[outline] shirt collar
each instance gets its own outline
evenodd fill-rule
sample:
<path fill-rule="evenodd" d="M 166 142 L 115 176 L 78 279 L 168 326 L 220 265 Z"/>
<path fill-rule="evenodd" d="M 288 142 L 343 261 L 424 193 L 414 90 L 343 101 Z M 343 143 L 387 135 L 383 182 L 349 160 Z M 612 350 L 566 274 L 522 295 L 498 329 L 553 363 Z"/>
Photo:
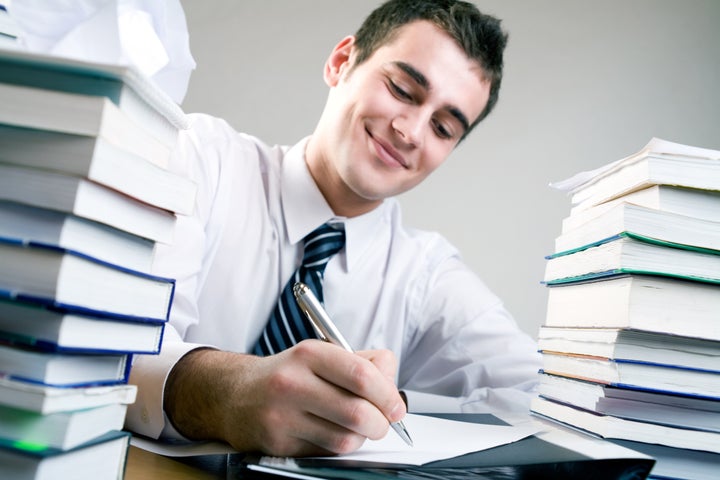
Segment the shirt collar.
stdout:
<path fill-rule="evenodd" d="M 346 267 L 349 272 L 362 255 L 365 249 L 369 247 L 386 210 L 386 201 L 381 206 L 361 216 L 350 218 L 336 216 L 320 191 L 310 173 L 305 160 L 305 150 L 309 136 L 289 149 L 286 154 L 281 169 L 281 194 L 285 225 L 289 242 L 294 245 L 301 241 L 305 236 L 324 223 L 329 222 L 340 222 L 345 225 L 346 239 L 345 251 Z"/>
<path fill-rule="evenodd" d="M 289 242 L 294 245 L 299 242 L 309 233 L 319 226 L 336 217 L 314 181 L 305 162 L 305 149 L 309 136 L 288 150 L 283 161 L 281 171 L 281 194 L 284 219 Z"/>

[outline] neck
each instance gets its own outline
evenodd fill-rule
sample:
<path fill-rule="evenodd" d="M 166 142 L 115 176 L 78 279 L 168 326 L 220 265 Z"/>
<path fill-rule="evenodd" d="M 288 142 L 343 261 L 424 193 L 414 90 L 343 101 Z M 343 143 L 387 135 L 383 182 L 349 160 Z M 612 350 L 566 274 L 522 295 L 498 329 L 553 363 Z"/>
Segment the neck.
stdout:
<path fill-rule="evenodd" d="M 365 214 L 376 208 L 382 203 L 382 199 L 370 200 L 362 197 L 348 187 L 333 167 L 332 161 L 322 152 L 313 135 L 308 142 L 305 153 L 305 160 L 311 175 L 317 186 L 335 215 L 350 218 Z"/>

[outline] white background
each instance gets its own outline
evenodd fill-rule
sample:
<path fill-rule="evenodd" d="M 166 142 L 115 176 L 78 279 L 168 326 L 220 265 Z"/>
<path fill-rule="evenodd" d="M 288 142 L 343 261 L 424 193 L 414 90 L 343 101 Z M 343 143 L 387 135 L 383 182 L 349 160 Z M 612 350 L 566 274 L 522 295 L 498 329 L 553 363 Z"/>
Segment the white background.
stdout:
<path fill-rule="evenodd" d="M 421 186 L 401 198 L 407 224 L 441 232 L 460 249 L 467 263 L 500 295 L 523 329 L 534 337 L 545 316 L 546 292 L 540 283 L 544 268 L 544 255 L 551 253 L 554 239 L 569 208 L 569 200 L 547 184 L 639 151 L 653 137 L 720 150 L 720 0 L 491 0 L 474 2 L 485 12 L 498 16 L 511 35 L 505 59 L 505 75 L 498 106 L 442 167 Z M 301 0 L 182 0 L 188 23 L 192 51 L 197 63 L 183 107 L 186 112 L 200 111 L 223 117 L 238 129 L 258 136 L 268 143 L 291 144 L 313 131 L 328 92 L 322 78 L 323 63 L 333 47 L 344 35 L 352 34 L 378 1 Z"/>

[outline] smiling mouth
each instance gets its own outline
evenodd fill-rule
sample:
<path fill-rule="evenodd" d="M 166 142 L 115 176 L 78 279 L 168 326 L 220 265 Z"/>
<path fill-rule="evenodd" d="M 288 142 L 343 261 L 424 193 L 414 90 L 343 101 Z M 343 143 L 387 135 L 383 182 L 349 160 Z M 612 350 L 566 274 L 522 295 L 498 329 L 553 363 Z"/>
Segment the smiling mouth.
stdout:
<path fill-rule="evenodd" d="M 399 166 L 406 169 L 410 168 L 404 157 L 388 143 L 374 136 L 371 131 L 366 128 L 366 132 L 373 142 L 376 148 L 375 149 L 378 156 L 383 163 L 396 167 Z"/>

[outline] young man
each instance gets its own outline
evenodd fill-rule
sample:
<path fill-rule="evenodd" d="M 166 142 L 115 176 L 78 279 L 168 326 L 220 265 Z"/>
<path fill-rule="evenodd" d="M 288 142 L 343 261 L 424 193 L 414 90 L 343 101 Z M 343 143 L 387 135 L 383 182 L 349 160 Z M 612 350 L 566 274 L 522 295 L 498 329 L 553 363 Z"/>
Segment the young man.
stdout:
<path fill-rule="evenodd" d="M 178 278 L 177 289 L 161 356 L 137 358 L 130 380 L 140 386 L 139 397 L 128 417 L 128 428 L 146 435 L 225 440 L 239 450 L 260 450 L 277 456 L 351 452 L 367 438 L 378 439 L 387 432 L 389 423 L 403 419 L 407 407 L 413 411 L 527 409 L 528 393 L 535 383 L 539 361 L 533 341 L 521 333 L 501 303 L 460 260 L 457 251 L 438 235 L 404 228 L 395 196 L 417 185 L 446 160 L 457 144 L 491 109 L 497 99 L 506 37 L 495 18 L 483 15 L 468 3 L 446 0 L 391 0 L 372 13 L 355 36 L 348 36 L 335 46 L 325 65 L 324 78 L 330 89 L 327 104 L 312 135 L 292 147 L 269 147 L 209 116 L 194 116 L 192 129 L 184 135 L 174 157 L 174 167 L 200 183 L 196 214 L 180 219 L 176 245 L 159 252 L 158 273 Z M 288 304 L 277 303 L 286 285 L 313 247 L 309 241 L 318 227 L 328 224 L 323 231 L 345 237 L 319 276 L 326 309 L 357 352 L 353 354 L 331 344 L 309 339 L 287 317 Z M 273 314 L 276 303 L 285 314 Z"/>

